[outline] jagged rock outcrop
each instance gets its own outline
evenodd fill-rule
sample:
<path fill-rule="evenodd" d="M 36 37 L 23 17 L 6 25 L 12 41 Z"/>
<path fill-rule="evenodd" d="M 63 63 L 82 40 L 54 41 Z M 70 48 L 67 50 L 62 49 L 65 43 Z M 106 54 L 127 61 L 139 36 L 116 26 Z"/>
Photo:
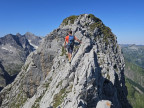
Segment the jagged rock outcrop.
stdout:
<path fill-rule="evenodd" d="M 29 55 L 21 71 L 18 75 L 13 83 L 5 87 L 0 93 L 0 102 L 1 108 L 13 108 L 17 107 L 21 108 L 54 108 L 58 107 L 65 108 L 97 108 L 97 103 L 103 100 L 109 100 L 112 104 L 112 108 L 132 108 L 128 103 L 126 96 L 127 96 L 127 90 L 125 85 L 124 70 L 124 59 L 121 53 L 121 49 L 118 44 L 115 36 L 108 27 L 103 24 L 101 20 L 90 14 L 84 14 L 77 16 L 72 16 L 65 19 L 63 21 L 59 28 L 55 30 L 46 36 L 41 46 L 35 51 Z M 66 36 L 69 29 L 73 30 L 73 34 L 79 38 L 82 42 L 82 44 L 76 43 L 73 54 L 71 66 L 68 62 L 67 57 L 65 51 L 63 47 L 64 37 Z"/>
<path fill-rule="evenodd" d="M 26 35 L 22 35 L 18 33 L 15 35 L 9 34 L 5 36 L 0 38 L 0 85 L 1 89 L 7 85 L 8 84 L 12 82 L 15 77 L 20 71 L 22 66 L 23 66 L 26 59 L 29 54 L 33 51 L 34 51 L 35 47 L 39 47 L 37 46 L 40 44 L 41 38 L 33 35 L 34 34 L 28 33 L 24 34 Z"/>

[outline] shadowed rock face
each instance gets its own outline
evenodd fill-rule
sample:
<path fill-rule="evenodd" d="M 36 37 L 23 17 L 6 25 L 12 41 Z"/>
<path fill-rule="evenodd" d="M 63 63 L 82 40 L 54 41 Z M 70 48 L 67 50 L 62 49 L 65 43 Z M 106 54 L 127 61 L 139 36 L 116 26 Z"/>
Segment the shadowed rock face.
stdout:
<path fill-rule="evenodd" d="M 98 101 L 101 105 L 102 100 L 108 100 L 109 103 L 112 103 L 112 108 L 132 108 L 128 103 L 126 96 L 127 96 L 127 91 L 125 86 L 124 69 L 124 59 L 121 53 L 121 49 L 118 44 L 115 36 L 108 27 L 103 24 L 101 20 L 90 14 L 85 14 L 77 16 L 72 16 L 65 19 L 64 20 L 58 29 L 56 29 L 48 35 L 45 38 L 43 42 L 38 49 L 29 55 L 25 63 L 20 72 L 17 76 L 13 83 L 7 86 L 1 91 L 0 96 L 1 108 L 10 106 L 14 108 L 15 106 L 20 107 L 26 108 L 37 107 L 44 108 L 51 107 L 55 108 L 59 106 L 63 108 L 96 108 Z M 69 64 L 63 47 L 64 39 L 69 29 L 73 30 L 73 34 L 83 41 L 81 45 L 76 42 L 73 54 L 71 65 Z"/>
<path fill-rule="evenodd" d="M 5 36 L 0 38 L 0 86 L 1 88 L 5 87 L 5 86 L 13 81 L 16 76 L 20 71 L 22 66 L 26 60 L 27 56 L 33 51 L 34 51 L 34 46 L 31 45 L 30 40 L 31 42 L 36 41 L 34 42 L 38 44 L 34 44 L 33 42 L 33 45 L 39 45 L 42 38 L 34 36 L 33 34 L 27 33 L 24 35 L 20 35 L 19 33 L 15 35 L 9 34 Z"/>

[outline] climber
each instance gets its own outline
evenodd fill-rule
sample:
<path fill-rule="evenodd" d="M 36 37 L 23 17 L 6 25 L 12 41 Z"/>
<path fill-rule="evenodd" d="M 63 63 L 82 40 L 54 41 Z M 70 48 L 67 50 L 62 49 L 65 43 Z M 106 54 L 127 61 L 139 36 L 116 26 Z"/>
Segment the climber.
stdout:
<path fill-rule="evenodd" d="M 82 43 L 77 37 L 72 35 L 72 31 L 69 31 L 68 34 L 69 35 L 65 37 L 64 47 L 67 48 L 68 53 L 68 57 L 69 63 L 71 63 L 71 59 L 74 46 L 74 40 L 76 40 L 80 43 Z"/>

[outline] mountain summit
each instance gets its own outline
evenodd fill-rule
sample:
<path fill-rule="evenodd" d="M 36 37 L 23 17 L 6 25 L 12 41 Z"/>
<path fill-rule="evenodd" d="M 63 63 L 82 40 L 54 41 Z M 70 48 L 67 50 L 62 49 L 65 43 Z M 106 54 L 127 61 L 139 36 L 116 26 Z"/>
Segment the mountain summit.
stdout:
<path fill-rule="evenodd" d="M 124 68 L 125 65 L 123 56 L 121 52 L 121 49 L 117 42 L 115 35 L 111 31 L 109 27 L 106 27 L 100 19 L 91 14 L 84 14 L 77 16 L 71 16 L 63 20 L 62 24 L 60 26 L 45 37 L 43 43 L 39 47 L 39 48 L 30 54 L 20 72 L 17 76 L 13 83 L 7 86 L 1 91 L 0 96 L 0 102 L 1 108 L 9 108 L 7 107 L 16 108 L 14 107 L 23 108 L 85 108 L 102 108 L 103 105 L 107 108 L 131 108 L 127 100 L 127 90 L 125 85 Z M 69 65 L 65 49 L 63 48 L 64 38 L 67 34 L 70 29 L 73 31 L 73 35 L 77 36 L 82 42 L 82 44 L 75 43 L 74 51 L 73 53 L 71 65 Z"/>

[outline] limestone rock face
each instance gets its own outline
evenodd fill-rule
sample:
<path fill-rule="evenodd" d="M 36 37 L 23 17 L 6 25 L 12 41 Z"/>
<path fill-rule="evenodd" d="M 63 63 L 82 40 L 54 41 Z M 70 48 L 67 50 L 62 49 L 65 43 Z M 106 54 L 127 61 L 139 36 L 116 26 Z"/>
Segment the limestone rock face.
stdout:
<path fill-rule="evenodd" d="M 124 68 L 125 65 L 123 56 L 121 53 L 121 49 L 117 43 L 116 36 L 112 33 L 110 29 L 103 24 L 101 20 L 90 14 L 84 14 L 77 16 L 71 16 L 65 19 L 59 27 L 46 36 L 42 43 L 40 47 L 29 55 L 25 63 L 20 72 L 16 78 L 13 83 L 5 87 L 0 93 L 0 102 L 1 108 L 13 108 L 17 107 L 22 108 L 56 108 L 100 108 L 98 103 L 103 106 L 106 104 L 112 104 L 111 108 L 131 108 L 126 98 L 127 94 L 127 90 L 125 85 Z M 79 38 L 82 42 L 81 44 L 75 42 L 74 52 L 73 52 L 71 65 L 68 61 L 65 50 L 63 46 L 64 41 L 64 37 L 66 36 L 69 29 L 73 30 L 73 35 Z M 109 102 L 107 103 L 101 100 L 106 100 Z"/>

